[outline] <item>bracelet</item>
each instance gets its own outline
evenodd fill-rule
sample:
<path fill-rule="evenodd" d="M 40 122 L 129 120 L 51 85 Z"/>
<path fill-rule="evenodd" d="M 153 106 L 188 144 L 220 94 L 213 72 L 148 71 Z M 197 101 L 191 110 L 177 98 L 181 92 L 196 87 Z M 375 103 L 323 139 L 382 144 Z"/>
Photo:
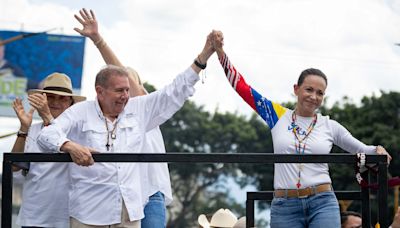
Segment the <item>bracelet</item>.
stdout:
<path fill-rule="evenodd" d="M 206 64 L 202 64 L 201 65 L 200 60 L 198 56 L 194 61 L 194 64 L 201 69 L 205 70 L 204 69 L 206 68 L 207 64 L 205 63 Z M 198 60 L 200 61 L 197 61 Z"/>
<path fill-rule="evenodd" d="M 25 138 L 29 135 L 28 134 L 27 132 L 24 132 L 20 130 L 17 132 L 17 137 L 20 137 Z"/>
<path fill-rule="evenodd" d="M 100 39 L 94 42 L 94 43 L 96 46 L 102 42 L 103 40 L 102 36 Z"/>
<path fill-rule="evenodd" d="M 106 45 L 106 43 L 102 37 L 100 39 L 95 42 L 94 43 L 96 47 L 100 48 Z"/>

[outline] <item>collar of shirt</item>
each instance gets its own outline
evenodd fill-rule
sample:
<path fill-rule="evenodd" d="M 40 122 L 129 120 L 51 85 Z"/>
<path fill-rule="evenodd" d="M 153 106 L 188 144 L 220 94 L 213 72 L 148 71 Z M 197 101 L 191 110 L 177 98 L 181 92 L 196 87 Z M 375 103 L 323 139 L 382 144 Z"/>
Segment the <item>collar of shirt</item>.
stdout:
<path fill-rule="evenodd" d="M 103 122 L 106 117 L 105 117 L 103 112 L 102 112 L 97 96 L 95 99 L 95 109 L 98 116 Z M 119 121 L 125 113 L 125 107 L 124 109 L 113 122 L 114 123 L 116 122 L 114 121 Z"/>

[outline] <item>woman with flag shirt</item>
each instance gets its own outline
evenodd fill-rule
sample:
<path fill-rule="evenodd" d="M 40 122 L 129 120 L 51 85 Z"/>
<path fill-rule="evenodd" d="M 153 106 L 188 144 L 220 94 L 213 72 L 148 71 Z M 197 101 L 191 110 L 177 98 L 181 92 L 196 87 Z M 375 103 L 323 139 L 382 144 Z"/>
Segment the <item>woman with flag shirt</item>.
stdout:
<path fill-rule="evenodd" d="M 366 145 L 352 136 L 349 131 L 337 122 L 316 112 L 323 100 L 327 86 L 327 78 L 322 71 L 312 68 L 304 70 L 300 75 L 297 82 L 294 86 L 294 92 L 297 97 L 297 103 L 294 110 L 289 109 L 264 97 L 248 84 L 232 64 L 223 49 L 223 34 L 219 31 L 214 31 L 212 37 L 214 47 L 229 82 L 236 92 L 258 113 L 271 129 L 274 150 L 274 154 L 328 154 L 334 144 L 351 153 L 386 154 L 390 162 L 391 157 L 382 146 L 374 146 Z M 316 227 L 335 228 L 340 227 L 340 214 L 338 202 L 332 189 L 328 165 L 324 163 L 296 163 L 276 163 L 274 169 L 274 198 L 271 204 L 271 227 Z"/>

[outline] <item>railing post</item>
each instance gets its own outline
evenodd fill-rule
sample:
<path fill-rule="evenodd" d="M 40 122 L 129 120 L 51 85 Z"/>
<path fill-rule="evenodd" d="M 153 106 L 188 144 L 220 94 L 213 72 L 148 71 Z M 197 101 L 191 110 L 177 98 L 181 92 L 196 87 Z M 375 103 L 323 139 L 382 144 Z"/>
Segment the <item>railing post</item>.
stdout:
<path fill-rule="evenodd" d="M 3 160 L 2 181 L 2 207 L 1 214 L 2 212 L 1 219 L 1 227 L 4 228 L 11 228 L 12 224 L 12 171 L 11 162 L 8 158 L 7 154 L 4 154 Z"/>
<path fill-rule="evenodd" d="M 388 187 L 387 182 L 388 184 L 387 171 L 388 173 L 387 167 L 387 163 L 385 162 L 379 162 L 378 179 L 378 187 L 379 185 L 378 197 L 379 203 L 378 201 L 379 209 L 379 222 L 381 227 L 388 227 L 388 210 L 387 201 Z"/>
<path fill-rule="evenodd" d="M 370 200 L 370 189 L 368 188 L 364 188 L 360 187 L 361 189 L 361 198 L 362 206 L 361 204 L 362 210 L 362 227 L 367 228 L 369 228 L 371 223 L 371 219 Z M 368 171 L 361 174 L 364 180 L 368 180 L 368 184 L 369 183 L 369 179 L 370 175 L 369 176 L 369 171 Z"/>
<path fill-rule="evenodd" d="M 253 227 L 254 227 L 254 208 L 254 201 L 253 199 L 249 197 L 249 193 L 247 193 L 246 208 L 246 228 Z"/>

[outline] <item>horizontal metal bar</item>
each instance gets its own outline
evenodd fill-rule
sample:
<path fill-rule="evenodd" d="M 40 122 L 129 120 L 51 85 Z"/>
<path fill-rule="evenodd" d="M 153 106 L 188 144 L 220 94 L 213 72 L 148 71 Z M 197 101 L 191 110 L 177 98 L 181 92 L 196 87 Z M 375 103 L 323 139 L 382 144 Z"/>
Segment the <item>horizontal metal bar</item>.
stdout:
<path fill-rule="evenodd" d="M 356 155 L 350 154 L 341 154 L 297 155 L 278 154 L 244 153 L 226 154 L 228 153 L 96 153 L 92 155 L 96 162 L 168 162 L 191 163 L 263 163 L 267 164 L 280 163 L 354 163 L 357 162 Z M 72 160 L 68 154 L 60 153 L 4 153 L 4 161 L 9 162 L 71 162 Z M 386 163 L 387 161 L 385 155 L 368 155 L 366 158 L 366 163 Z"/>

